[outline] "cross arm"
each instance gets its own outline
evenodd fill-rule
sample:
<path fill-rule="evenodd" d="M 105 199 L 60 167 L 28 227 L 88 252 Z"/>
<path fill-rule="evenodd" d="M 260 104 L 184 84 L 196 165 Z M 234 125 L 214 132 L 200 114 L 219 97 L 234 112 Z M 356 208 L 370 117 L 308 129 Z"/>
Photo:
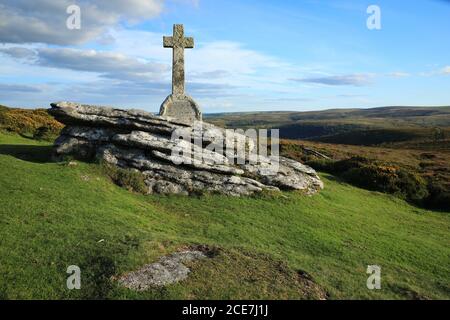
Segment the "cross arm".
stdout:
<path fill-rule="evenodd" d="M 183 44 L 184 48 L 194 48 L 194 39 L 191 37 L 186 37 L 184 38 L 184 42 Z"/>
<path fill-rule="evenodd" d="M 163 47 L 168 48 L 172 48 L 174 45 L 173 37 L 171 36 L 163 36 Z"/>

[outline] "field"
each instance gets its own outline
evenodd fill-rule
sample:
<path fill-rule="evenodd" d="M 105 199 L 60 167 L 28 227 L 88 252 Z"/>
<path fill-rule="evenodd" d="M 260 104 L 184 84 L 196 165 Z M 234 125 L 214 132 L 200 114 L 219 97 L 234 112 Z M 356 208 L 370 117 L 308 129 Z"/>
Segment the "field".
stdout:
<path fill-rule="evenodd" d="M 415 207 L 396 197 L 353 187 L 328 174 L 321 174 L 326 188 L 316 196 L 308 197 L 291 192 L 240 198 L 211 195 L 196 197 L 170 196 L 148 196 L 132 193 L 113 184 L 99 165 L 91 163 L 50 161 L 50 142 L 33 140 L 11 133 L 0 133 L 0 298 L 7 299 L 133 298 L 146 299 L 202 298 L 207 299 L 250 298 L 297 299 L 325 298 L 330 299 L 450 299 L 450 215 L 446 212 L 435 212 Z M 214 258 L 193 263 L 191 274 L 187 280 L 167 287 L 138 293 L 119 287 L 114 280 L 115 276 L 155 261 L 161 256 L 191 245 L 207 245 L 216 251 Z M 366 265 L 380 265 L 382 272 L 382 290 L 368 290 L 366 286 Z M 66 289 L 66 267 L 77 264 L 82 270 L 81 290 Z"/>

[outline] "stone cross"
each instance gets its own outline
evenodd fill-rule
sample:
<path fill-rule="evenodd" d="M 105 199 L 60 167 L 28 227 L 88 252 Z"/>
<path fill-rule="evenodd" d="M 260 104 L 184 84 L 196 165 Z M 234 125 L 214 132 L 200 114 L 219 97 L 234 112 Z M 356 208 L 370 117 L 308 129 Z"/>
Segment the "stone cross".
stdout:
<path fill-rule="evenodd" d="M 173 27 L 173 36 L 163 36 L 163 46 L 166 48 L 173 48 L 172 94 L 168 96 L 161 106 L 160 115 L 167 116 L 174 118 L 179 121 L 189 124 L 196 120 L 201 120 L 201 113 L 199 107 L 193 99 L 185 94 L 185 83 L 184 60 L 184 48 L 194 48 L 194 39 L 191 37 L 184 37 L 184 28 L 182 24 L 175 24 Z"/>
<path fill-rule="evenodd" d="M 191 37 L 184 37 L 184 29 L 183 25 L 179 24 L 175 24 L 173 27 L 173 36 L 163 36 L 163 44 L 164 48 L 173 48 L 173 57 L 172 90 L 172 94 L 176 96 L 184 95 L 185 76 L 184 69 L 184 48 L 194 48 L 194 39 Z"/>

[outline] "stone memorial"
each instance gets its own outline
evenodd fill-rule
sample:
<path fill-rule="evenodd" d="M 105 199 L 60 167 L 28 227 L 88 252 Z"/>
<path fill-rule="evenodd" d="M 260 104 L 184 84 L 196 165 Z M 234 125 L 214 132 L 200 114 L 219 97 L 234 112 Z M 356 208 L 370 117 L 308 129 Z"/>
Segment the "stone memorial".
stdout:
<path fill-rule="evenodd" d="M 194 48 L 194 39 L 191 37 L 184 37 L 184 27 L 180 24 L 175 24 L 173 27 L 173 36 L 168 37 L 164 36 L 163 39 L 163 46 L 166 48 L 173 48 L 172 71 L 172 94 L 168 96 L 162 104 L 160 110 L 160 115 L 172 118 L 178 122 L 187 123 L 191 123 L 202 120 L 201 112 L 199 107 L 195 101 L 189 96 L 185 94 L 185 81 L 184 58 L 184 48 Z"/>
<path fill-rule="evenodd" d="M 258 154 L 256 158 L 252 151 L 257 149 L 255 140 L 241 133 L 224 129 L 202 121 L 200 109 L 193 99 L 184 93 L 184 48 L 192 48 L 194 44 L 193 39 L 184 37 L 183 25 L 174 25 L 173 37 L 164 37 L 164 47 L 173 48 L 173 69 L 172 92 L 161 106 L 160 115 L 133 109 L 124 109 L 87 105 L 71 102 L 52 103 L 49 112 L 59 121 L 66 125 L 55 143 L 55 156 L 59 159 L 69 156 L 84 159 L 97 159 L 106 163 L 141 173 L 147 187 L 147 193 L 174 194 L 182 194 L 186 195 L 207 192 L 220 193 L 233 196 L 249 195 L 267 190 L 298 190 L 310 195 L 323 188 L 322 182 L 314 169 L 293 160 L 281 156 L 277 158 L 277 171 L 267 176 L 268 169 L 272 167 L 272 159 Z M 230 146 L 234 148 L 236 141 L 243 141 L 244 155 L 237 153 L 225 154 L 209 147 L 219 136 L 224 137 L 221 144 L 224 150 Z M 173 154 L 176 149 L 190 150 L 189 156 Z M 187 136 L 186 140 L 173 138 L 181 133 Z M 239 161 L 243 159 L 256 159 L 257 161 Z M 201 143 L 195 143 L 199 138 Z"/>

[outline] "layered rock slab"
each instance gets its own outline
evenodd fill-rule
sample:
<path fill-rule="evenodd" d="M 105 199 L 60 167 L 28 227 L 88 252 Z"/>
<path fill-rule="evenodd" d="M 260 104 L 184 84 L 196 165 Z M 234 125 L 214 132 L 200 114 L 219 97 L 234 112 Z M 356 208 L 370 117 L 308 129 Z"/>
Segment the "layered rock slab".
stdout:
<path fill-rule="evenodd" d="M 55 143 L 55 152 L 58 157 L 68 155 L 89 159 L 96 158 L 121 167 L 139 170 L 144 175 L 148 193 L 185 194 L 209 191 L 235 196 L 249 195 L 266 190 L 300 190 L 310 195 L 324 187 L 321 180 L 313 169 L 298 162 L 284 157 L 279 157 L 276 173 L 266 174 L 272 163 L 270 158 L 258 156 L 257 161 L 249 161 L 254 156 L 255 142 L 249 138 L 202 121 L 200 128 L 175 121 L 170 118 L 155 115 L 144 111 L 119 109 L 66 102 L 51 103 L 49 111 L 55 118 L 66 125 Z M 245 149 L 248 154 L 248 161 L 236 161 L 237 156 L 225 155 L 207 145 L 216 142 L 216 136 L 223 136 L 223 150 L 237 141 L 246 141 Z M 174 131 L 178 135 L 189 135 L 189 140 L 173 139 Z M 190 155 L 172 153 L 176 148 L 190 151 Z M 199 145 L 192 142 L 201 138 L 203 143 Z"/>

